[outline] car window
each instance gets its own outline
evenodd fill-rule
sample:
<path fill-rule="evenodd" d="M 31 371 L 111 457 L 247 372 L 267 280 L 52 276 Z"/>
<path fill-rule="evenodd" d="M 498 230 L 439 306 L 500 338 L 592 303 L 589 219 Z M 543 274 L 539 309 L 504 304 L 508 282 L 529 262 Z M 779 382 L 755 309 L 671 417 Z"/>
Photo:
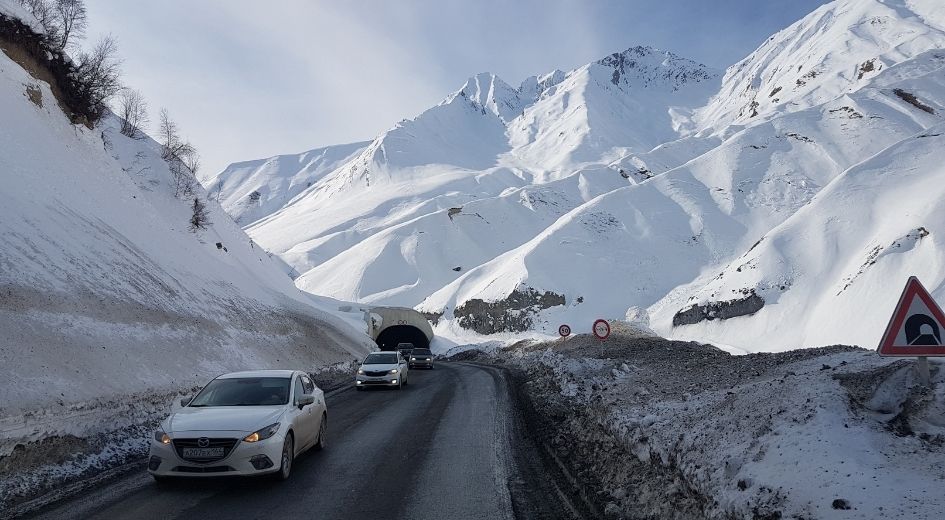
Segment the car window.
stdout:
<path fill-rule="evenodd" d="M 289 398 L 290 378 L 258 377 L 246 377 L 244 378 L 221 378 L 211 381 L 191 402 L 189 406 L 194 407 L 217 406 L 264 406 L 286 404 Z"/>
<path fill-rule="evenodd" d="M 294 389 L 295 398 L 294 396 L 295 402 L 298 402 L 299 398 L 303 395 L 304 391 L 302 383 L 301 378 L 297 378 L 295 381 Z"/>
<path fill-rule="evenodd" d="M 305 395 L 306 394 L 313 394 L 315 386 L 311 379 L 307 376 L 303 375 L 299 378 L 301 379 Z"/>
<path fill-rule="evenodd" d="M 367 356 L 362 364 L 390 364 L 398 362 L 397 358 L 397 354 L 391 353 L 374 353 Z"/>

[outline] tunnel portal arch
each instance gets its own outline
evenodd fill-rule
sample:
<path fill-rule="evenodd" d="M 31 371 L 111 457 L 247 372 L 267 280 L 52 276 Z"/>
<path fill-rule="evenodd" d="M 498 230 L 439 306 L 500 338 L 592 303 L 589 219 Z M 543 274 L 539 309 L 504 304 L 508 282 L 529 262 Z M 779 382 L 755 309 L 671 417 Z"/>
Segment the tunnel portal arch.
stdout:
<path fill-rule="evenodd" d="M 370 310 L 369 327 L 371 331 L 371 336 L 381 350 L 395 350 L 398 343 L 411 343 L 418 348 L 429 348 L 434 336 L 431 324 L 422 313 L 410 308 L 396 307 L 375 307 Z"/>

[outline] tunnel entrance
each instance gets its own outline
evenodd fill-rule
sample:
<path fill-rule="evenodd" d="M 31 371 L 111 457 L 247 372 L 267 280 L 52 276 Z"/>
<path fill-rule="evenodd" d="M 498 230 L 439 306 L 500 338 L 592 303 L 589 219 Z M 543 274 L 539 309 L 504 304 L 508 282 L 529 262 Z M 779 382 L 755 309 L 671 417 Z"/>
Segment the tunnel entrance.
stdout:
<path fill-rule="evenodd" d="M 419 328 L 408 325 L 398 325 L 388 327 L 382 330 L 378 336 L 376 342 L 380 349 L 384 351 L 391 351 L 396 350 L 398 343 L 412 343 L 415 348 L 429 348 L 429 341 L 426 335 Z"/>

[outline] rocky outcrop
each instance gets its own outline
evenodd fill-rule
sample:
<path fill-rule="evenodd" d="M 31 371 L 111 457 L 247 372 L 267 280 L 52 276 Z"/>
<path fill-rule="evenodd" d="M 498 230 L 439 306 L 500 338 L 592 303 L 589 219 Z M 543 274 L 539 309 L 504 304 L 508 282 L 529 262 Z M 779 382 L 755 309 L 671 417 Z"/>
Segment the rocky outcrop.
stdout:
<path fill-rule="evenodd" d="M 703 304 L 695 304 L 676 313 L 673 318 L 673 326 L 688 325 L 696 324 L 705 320 L 726 319 L 754 314 L 764 307 L 764 299 L 755 293 L 754 289 L 743 289 L 744 297 L 726 301 L 710 302 Z"/>
<path fill-rule="evenodd" d="M 502 300 L 494 302 L 486 302 L 480 299 L 472 299 L 457 307 L 453 313 L 458 323 L 462 328 L 482 334 L 492 334 L 502 332 L 519 332 L 531 329 L 535 318 L 540 311 L 554 306 L 565 305 L 565 296 L 548 291 L 541 293 L 530 287 L 525 287 L 513 291 L 509 296 Z"/>
<path fill-rule="evenodd" d="M 443 315 L 443 312 L 420 312 L 432 325 L 436 326 Z"/>

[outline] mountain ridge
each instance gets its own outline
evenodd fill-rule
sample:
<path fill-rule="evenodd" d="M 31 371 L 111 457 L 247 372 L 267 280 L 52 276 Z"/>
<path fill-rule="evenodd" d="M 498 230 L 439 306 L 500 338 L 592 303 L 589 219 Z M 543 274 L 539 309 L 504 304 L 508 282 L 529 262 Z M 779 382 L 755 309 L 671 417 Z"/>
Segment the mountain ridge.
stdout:
<path fill-rule="evenodd" d="M 381 135 L 355 160 L 328 175 L 322 186 L 334 186 L 333 197 L 300 198 L 246 229 L 301 272 L 296 284 L 306 290 L 366 302 L 410 305 L 440 316 L 437 332 L 458 338 L 469 332 L 469 302 L 480 312 L 494 312 L 492 333 L 551 332 L 560 321 L 583 322 L 599 317 L 621 318 L 629 308 L 649 309 L 655 330 L 669 337 L 696 337 L 702 332 L 721 344 L 751 350 L 760 331 L 746 315 L 692 323 L 675 316 L 693 305 L 708 309 L 765 291 L 757 282 L 713 292 L 712 279 L 780 224 L 817 200 L 817 195 L 853 167 L 883 150 L 906 150 L 896 146 L 936 126 L 943 110 L 938 55 L 945 55 L 944 10 L 927 0 L 885 2 L 836 0 L 767 39 L 758 49 L 722 74 L 673 54 L 638 45 L 571 70 L 528 77 L 515 89 L 489 72 L 476 75 L 435 107 Z M 942 272 L 913 266 L 926 274 L 933 291 L 942 291 Z M 849 343 L 862 341 L 869 329 L 843 329 Z M 803 336 L 786 337 L 763 347 L 780 350 Z M 559 304 L 549 307 L 528 295 L 549 295 Z"/>

